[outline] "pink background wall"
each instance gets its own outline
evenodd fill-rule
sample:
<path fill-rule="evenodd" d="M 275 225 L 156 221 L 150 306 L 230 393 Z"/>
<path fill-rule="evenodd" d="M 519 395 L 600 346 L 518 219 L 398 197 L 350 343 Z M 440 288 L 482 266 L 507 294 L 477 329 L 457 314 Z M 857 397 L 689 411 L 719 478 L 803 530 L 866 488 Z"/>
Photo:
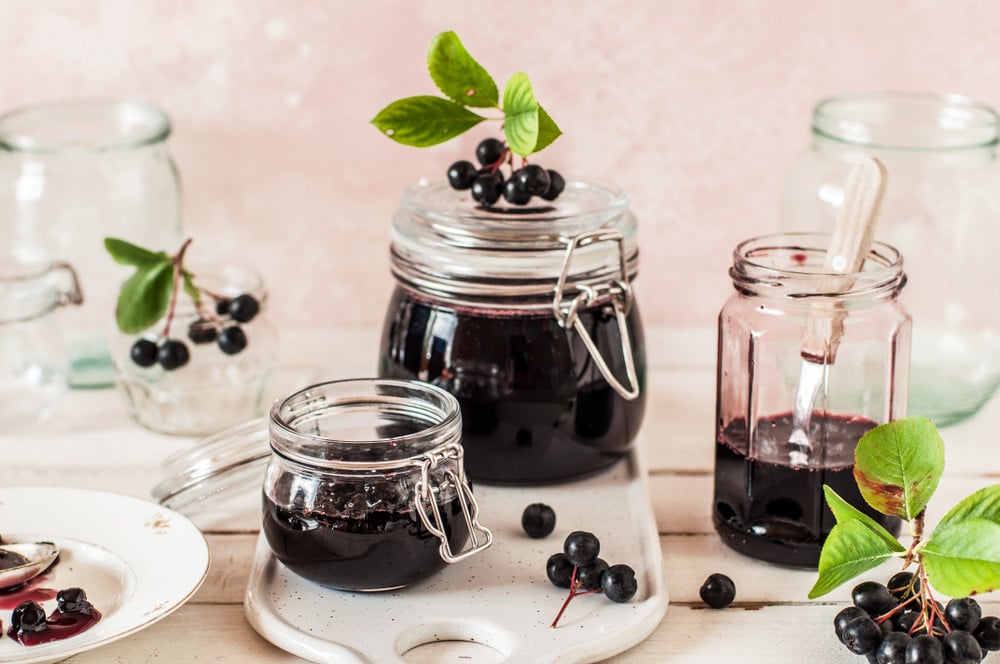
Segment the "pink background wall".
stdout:
<path fill-rule="evenodd" d="M 391 286 L 387 258 L 389 220 L 403 186 L 422 175 L 443 173 L 450 161 L 467 156 L 489 129 L 476 130 L 458 142 L 427 150 L 398 146 L 367 123 L 380 108 L 399 96 L 437 93 L 423 65 L 427 43 L 440 30 L 454 29 L 501 86 L 512 73 L 524 69 L 531 77 L 538 97 L 566 134 L 537 158 L 547 166 L 614 181 L 629 191 L 640 223 L 643 258 L 638 290 L 648 324 L 709 325 L 730 289 L 726 274 L 732 246 L 739 240 L 776 229 L 782 180 L 789 161 L 808 143 L 810 110 L 816 100 L 834 93 L 875 89 L 929 90 L 964 94 L 1000 105 L 1000 3 L 993 1 L 785 0 L 733 2 L 638 0 L 626 3 L 534 0 L 473 1 L 293 2 L 234 0 L 147 2 L 0 0 L 0 107 L 71 97 L 132 96 L 167 109 L 176 125 L 171 145 L 185 185 L 185 224 L 199 251 L 249 260 L 263 272 L 272 289 L 272 313 L 285 325 L 378 325 Z"/>

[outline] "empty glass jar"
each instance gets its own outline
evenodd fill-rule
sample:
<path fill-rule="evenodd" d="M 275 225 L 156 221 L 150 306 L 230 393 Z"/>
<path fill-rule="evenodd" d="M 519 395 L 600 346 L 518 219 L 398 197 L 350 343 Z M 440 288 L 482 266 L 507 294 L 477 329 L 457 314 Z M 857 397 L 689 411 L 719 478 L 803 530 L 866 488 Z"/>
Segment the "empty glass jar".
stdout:
<path fill-rule="evenodd" d="M 571 479 L 609 466 L 628 452 L 644 415 L 645 355 L 641 323 L 631 284 L 638 267 L 637 226 L 624 193 L 610 186 L 571 180 L 556 201 L 535 207 L 479 207 L 466 191 L 453 191 L 446 182 L 421 183 L 407 190 L 392 225 L 392 268 L 397 284 L 389 304 L 382 335 L 379 371 L 381 376 L 425 380 L 455 394 L 462 408 L 466 467 L 472 479 L 497 483 L 534 484 Z"/>
<path fill-rule="evenodd" d="M 876 425 L 906 416 L 910 319 L 897 297 L 905 281 L 901 255 L 889 245 L 875 242 L 860 272 L 843 276 L 823 272 L 829 234 L 782 234 L 751 239 L 736 247 L 730 272 L 735 290 L 719 314 L 716 447 L 713 523 L 725 543 L 744 554 L 785 565 L 816 567 L 823 541 L 835 523 L 822 495 L 824 484 L 890 529 L 898 529 L 899 521 L 874 512 L 862 499 L 853 476 L 854 450 L 861 436 Z"/>
<path fill-rule="evenodd" d="M 263 489 L 263 533 L 276 557 L 298 575 L 326 586 L 342 590 L 379 591 L 405 587 L 430 576 L 445 566 L 489 547 L 493 535 L 478 523 L 477 506 L 464 476 L 460 410 L 455 398 L 440 388 L 415 381 L 357 379 L 318 384 L 299 391 L 273 407 L 270 419 L 271 454 Z"/>
<path fill-rule="evenodd" d="M 156 251 L 175 251 L 181 241 L 180 198 L 178 174 L 166 146 L 171 127 L 165 112 L 138 101 L 109 99 L 61 101 L 14 109 L 0 116 L 0 219 L 0 247 L 10 247 L 21 260 L 69 260 L 77 270 L 87 297 L 86 304 L 67 316 L 63 328 L 70 360 L 70 382 L 76 386 L 112 385 L 114 378 L 109 356 L 105 322 L 114 314 L 117 290 L 129 271 L 110 259 L 102 243 L 106 236 L 118 237 Z"/>
<path fill-rule="evenodd" d="M 909 413 L 931 417 L 939 426 L 957 422 L 975 413 L 1000 387 L 1000 309 L 991 290 L 997 275 L 996 251 L 1000 243 L 1000 166 L 996 163 L 1000 118 L 990 106 L 959 96 L 924 93 L 872 92 L 831 97 L 817 104 L 812 119 L 812 144 L 794 160 L 787 175 L 781 224 L 783 231 L 831 231 L 843 201 L 846 176 L 852 165 L 868 154 L 877 157 L 888 167 L 888 184 L 876 237 L 896 247 L 906 258 L 909 281 L 903 299 L 914 320 Z"/>

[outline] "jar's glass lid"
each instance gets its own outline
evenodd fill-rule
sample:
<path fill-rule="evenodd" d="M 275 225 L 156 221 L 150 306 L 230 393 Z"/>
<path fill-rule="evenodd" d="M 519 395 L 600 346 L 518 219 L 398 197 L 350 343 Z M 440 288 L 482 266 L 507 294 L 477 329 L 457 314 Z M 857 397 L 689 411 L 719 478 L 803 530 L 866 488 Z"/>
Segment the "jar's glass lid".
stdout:
<path fill-rule="evenodd" d="M 567 275 L 570 282 L 594 286 L 620 277 L 622 253 L 632 278 L 637 270 L 638 254 L 635 217 L 629 210 L 628 196 L 613 186 L 570 178 L 562 194 L 554 201 L 528 206 L 500 205 L 484 208 L 472 200 L 468 191 L 454 191 L 447 182 L 422 180 L 405 191 L 391 227 L 393 273 L 402 284 L 460 301 L 511 298 L 543 307 L 551 301 L 553 286 L 565 268 L 567 247 L 584 234 L 602 232 L 621 240 L 610 242 L 589 242 L 576 249 Z"/>
<path fill-rule="evenodd" d="M 250 489 L 260 489 L 270 452 L 268 418 L 257 418 L 210 436 L 167 458 L 162 465 L 165 478 L 152 489 L 152 495 L 160 504 L 185 514 L 191 514 L 213 505 L 222 498 Z"/>

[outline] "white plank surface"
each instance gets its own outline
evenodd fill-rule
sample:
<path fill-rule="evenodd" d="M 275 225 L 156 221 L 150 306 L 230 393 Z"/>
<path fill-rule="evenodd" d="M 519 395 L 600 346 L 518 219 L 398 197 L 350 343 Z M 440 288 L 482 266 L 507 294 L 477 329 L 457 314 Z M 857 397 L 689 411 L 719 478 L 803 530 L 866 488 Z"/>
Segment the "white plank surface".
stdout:
<path fill-rule="evenodd" d="M 647 419 L 641 435 L 650 469 L 650 483 L 671 599 L 666 618 L 647 641 L 609 661 L 622 664 L 673 662 L 858 662 L 841 647 L 832 634 L 831 619 L 849 595 L 846 586 L 813 603 L 805 599 L 816 573 L 775 567 L 742 556 L 726 548 L 712 530 L 710 518 L 713 443 L 715 338 L 713 330 L 651 330 L 648 334 L 649 359 Z M 189 444 L 190 440 L 154 435 L 130 422 L 115 391 L 72 392 L 56 419 L 44 425 L 8 424 L 0 438 L 0 486 L 45 485 L 103 489 L 144 497 L 161 476 L 158 466 L 163 457 Z M 208 515 L 195 521 L 206 531 L 213 560 L 206 583 L 191 601 L 164 621 L 114 644 L 69 659 L 71 663 L 220 662 L 292 662 L 299 661 L 268 644 L 249 627 L 243 615 L 242 601 L 259 525 L 255 495 L 249 495 L 236 513 Z M 372 375 L 378 334 L 371 330 L 284 334 L 283 371 L 274 391 L 277 396 L 312 380 Z M 992 432 L 1000 431 L 1000 402 L 996 400 L 968 423 L 942 430 L 947 452 L 946 475 L 932 504 L 928 521 L 935 522 L 947 507 L 979 487 L 1000 481 L 1000 459 Z M 737 603 L 722 612 L 703 608 L 696 593 L 705 576 L 716 571 L 729 574 L 737 584 Z M 496 662 L 447 645 L 412 657 L 413 662 Z M 989 613 L 1000 614 L 1000 595 L 982 597 Z M 884 580 L 894 569 L 888 565 L 868 577 Z"/>

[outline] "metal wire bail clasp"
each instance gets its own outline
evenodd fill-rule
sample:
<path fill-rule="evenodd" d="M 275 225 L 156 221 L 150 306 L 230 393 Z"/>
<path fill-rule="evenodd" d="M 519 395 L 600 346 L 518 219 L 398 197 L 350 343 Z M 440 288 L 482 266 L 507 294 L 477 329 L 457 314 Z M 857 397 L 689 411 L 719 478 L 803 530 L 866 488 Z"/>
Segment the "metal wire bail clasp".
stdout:
<path fill-rule="evenodd" d="M 439 550 L 441 558 L 448 563 L 454 563 L 464 559 L 491 546 L 493 539 L 492 532 L 478 522 L 478 507 L 464 475 L 463 456 L 463 449 L 460 444 L 455 443 L 447 446 L 439 453 L 431 453 L 426 455 L 421 465 L 421 476 L 416 485 L 416 498 L 415 502 L 418 514 L 424 526 L 441 540 Z M 438 500 L 443 485 L 449 483 L 453 486 L 470 536 L 471 547 L 457 554 L 452 551 L 441 513 Z M 430 472 L 443 460 L 454 460 L 457 471 L 451 468 L 444 470 L 444 481 L 435 485 L 430 476 Z M 428 513 L 426 505 L 430 505 L 430 517 Z"/>
<path fill-rule="evenodd" d="M 635 400 L 639 395 L 640 391 L 631 343 L 628 332 L 626 316 L 632 305 L 632 292 L 629 282 L 624 237 L 619 230 L 597 230 L 582 233 L 565 240 L 568 244 L 561 273 L 556 286 L 553 302 L 553 312 L 560 325 L 567 330 L 571 327 L 576 330 L 601 374 L 611 387 L 625 400 Z M 595 303 L 601 295 L 600 289 L 584 284 L 566 285 L 574 253 L 578 248 L 604 241 L 615 241 L 618 247 L 619 265 L 618 278 L 613 280 L 603 289 L 614 297 L 612 302 L 618 326 L 627 379 L 631 387 L 626 388 L 613 374 L 578 315 L 579 310 Z M 571 299 L 564 301 L 565 292 L 570 286 L 579 292 Z"/>

